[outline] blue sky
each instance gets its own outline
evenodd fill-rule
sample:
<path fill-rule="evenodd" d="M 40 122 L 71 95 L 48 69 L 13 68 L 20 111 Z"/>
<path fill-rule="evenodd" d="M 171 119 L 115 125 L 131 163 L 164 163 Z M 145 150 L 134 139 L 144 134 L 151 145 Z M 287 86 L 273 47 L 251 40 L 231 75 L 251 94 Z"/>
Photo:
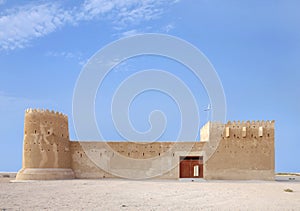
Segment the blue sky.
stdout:
<path fill-rule="evenodd" d="M 34 1 L 0 0 L 0 171 L 16 171 L 21 168 L 24 110 L 29 107 L 36 108 L 47 108 L 61 111 L 69 116 L 71 139 L 76 140 L 72 118 L 72 103 L 73 91 L 80 72 L 90 57 L 103 47 L 111 42 L 124 37 L 141 33 L 162 33 L 176 36 L 187 41 L 195 46 L 205 54 L 214 66 L 223 84 L 227 103 L 227 120 L 276 120 L 276 171 L 300 172 L 299 150 L 300 146 L 298 133 L 300 112 L 300 93 L 299 89 L 300 75 L 300 12 L 299 14 L 300 2 L 295 0 L 251 1 L 223 0 L 172 0 L 168 1 L 158 0 L 112 0 L 52 1 L 42 0 Z M 121 139 L 113 126 L 110 116 L 110 100 L 114 90 L 123 79 L 141 70 L 155 68 L 169 71 L 184 81 L 194 94 L 199 106 L 201 125 L 207 120 L 207 114 L 203 111 L 210 101 L 203 87 L 184 66 L 170 60 L 153 56 L 145 56 L 140 58 L 135 58 L 120 64 L 111 71 L 98 91 L 96 102 L 97 122 L 107 140 L 116 140 Z M 138 130 L 145 131 L 149 126 L 147 122 L 148 114 L 154 109 L 164 110 L 169 123 L 161 140 L 172 140 L 176 135 L 180 126 L 179 112 L 172 99 L 161 93 L 150 91 L 137 97 L 133 103 L 130 112 L 133 124 Z"/>

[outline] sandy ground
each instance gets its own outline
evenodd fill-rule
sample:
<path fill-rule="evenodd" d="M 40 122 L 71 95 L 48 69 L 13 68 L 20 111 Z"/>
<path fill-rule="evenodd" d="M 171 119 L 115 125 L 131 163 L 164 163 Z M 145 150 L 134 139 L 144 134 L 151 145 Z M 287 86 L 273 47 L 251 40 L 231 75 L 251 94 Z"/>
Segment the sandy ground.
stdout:
<path fill-rule="evenodd" d="M 74 180 L 44 181 L 10 182 L 11 178 L 0 178 L 0 210 L 40 210 L 44 209 L 57 210 L 165 210 L 267 210 L 300 210 L 300 182 L 285 182 L 243 181 L 212 181 L 198 182 L 171 180 L 157 180 L 135 181 L 116 179 L 92 180 Z M 284 192 L 287 188 L 292 189 L 294 192 Z"/>

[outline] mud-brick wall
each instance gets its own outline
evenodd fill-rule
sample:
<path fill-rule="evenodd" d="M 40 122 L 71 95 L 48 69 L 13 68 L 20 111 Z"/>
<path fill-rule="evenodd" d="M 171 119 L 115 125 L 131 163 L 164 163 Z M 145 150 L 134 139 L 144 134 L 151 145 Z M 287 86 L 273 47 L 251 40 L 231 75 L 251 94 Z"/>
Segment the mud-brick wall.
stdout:
<path fill-rule="evenodd" d="M 125 177 L 132 179 L 152 177 L 162 178 L 177 179 L 179 176 L 179 167 L 178 167 L 180 156 L 190 155 L 199 156 L 203 147 L 203 143 L 197 142 L 165 142 L 143 143 L 121 142 L 77 142 L 71 141 L 71 147 L 72 167 L 76 178 L 102 178 Z"/>
<path fill-rule="evenodd" d="M 215 152 L 206 163 L 205 168 L 205 179 L 249 179 L 270 180 L 274 180 L 274 121 L 248 121 L 246 122 L 229 122 L 225 125 L 220 142 Z M 209 131 L 212 133 L 215 131 Z"/>
<path fill-rule="evenodd" d="M 68 121 L 67 116 L 57 112 L 45 110 L 27 109 L 25 113 L 24 135 L 23 148 L 23 163 L 22 168 L 71 168 L 70 145 L 68 127 Z"/>

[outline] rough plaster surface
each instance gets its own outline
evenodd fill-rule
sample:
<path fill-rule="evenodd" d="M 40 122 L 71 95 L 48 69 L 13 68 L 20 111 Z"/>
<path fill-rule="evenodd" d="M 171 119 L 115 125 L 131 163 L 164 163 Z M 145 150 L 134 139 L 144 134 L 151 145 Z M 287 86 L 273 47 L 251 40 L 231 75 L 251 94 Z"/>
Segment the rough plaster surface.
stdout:
<path fill-rule="evenodd" d="M 23 157 L 23 165 L 17 176 L 17 180 L 36 179 L 60 179 L 81 178 L 89 179 L 122 177 L 134 179 L 145 178 L 156 178 L 179 179 L 179 162 L 181 156 L 203 156 L 205 179 L 251 179 L 274 180 L 274 121 L 230 122 L 226 124 L 208 122 L 200 131 L 202 141 L 196 142 L 164 142 L 144 143 L 122 142 L 81 142 L 69 140 L 67 116 L 56 112 L 28 109 L 25 114 Z"/>
<path fill-rule="evenodd" d="M 74 178 L 74 173 L 72 177 L 70 146 L 68 126 L 68 117 L 60 113 L 46 110 L 36 110 L 28 109 L 25 113 L 24 129 L 23 152 L 23 157 L 22 168 L 17 175 L 17 179 L 51 179 Z M 49 169 L 50 169 L 53 169 L 52 173 Z M 47 172 L 43 169 L 47 169 Z M 62 170 L 55 170 L 60 169 Z"/>

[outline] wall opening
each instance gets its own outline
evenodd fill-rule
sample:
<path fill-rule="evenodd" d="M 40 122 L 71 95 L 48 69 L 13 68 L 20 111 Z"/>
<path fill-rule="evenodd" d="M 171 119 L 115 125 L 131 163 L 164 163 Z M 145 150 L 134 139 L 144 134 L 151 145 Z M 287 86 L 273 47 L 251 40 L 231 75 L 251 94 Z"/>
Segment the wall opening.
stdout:
<path fill-rule="evenodd" d="M 180 175 L 178 176 L 181 178 L 203 178 L 203 156 L 180 156 L 180 160 L 179 171 Z"/>

